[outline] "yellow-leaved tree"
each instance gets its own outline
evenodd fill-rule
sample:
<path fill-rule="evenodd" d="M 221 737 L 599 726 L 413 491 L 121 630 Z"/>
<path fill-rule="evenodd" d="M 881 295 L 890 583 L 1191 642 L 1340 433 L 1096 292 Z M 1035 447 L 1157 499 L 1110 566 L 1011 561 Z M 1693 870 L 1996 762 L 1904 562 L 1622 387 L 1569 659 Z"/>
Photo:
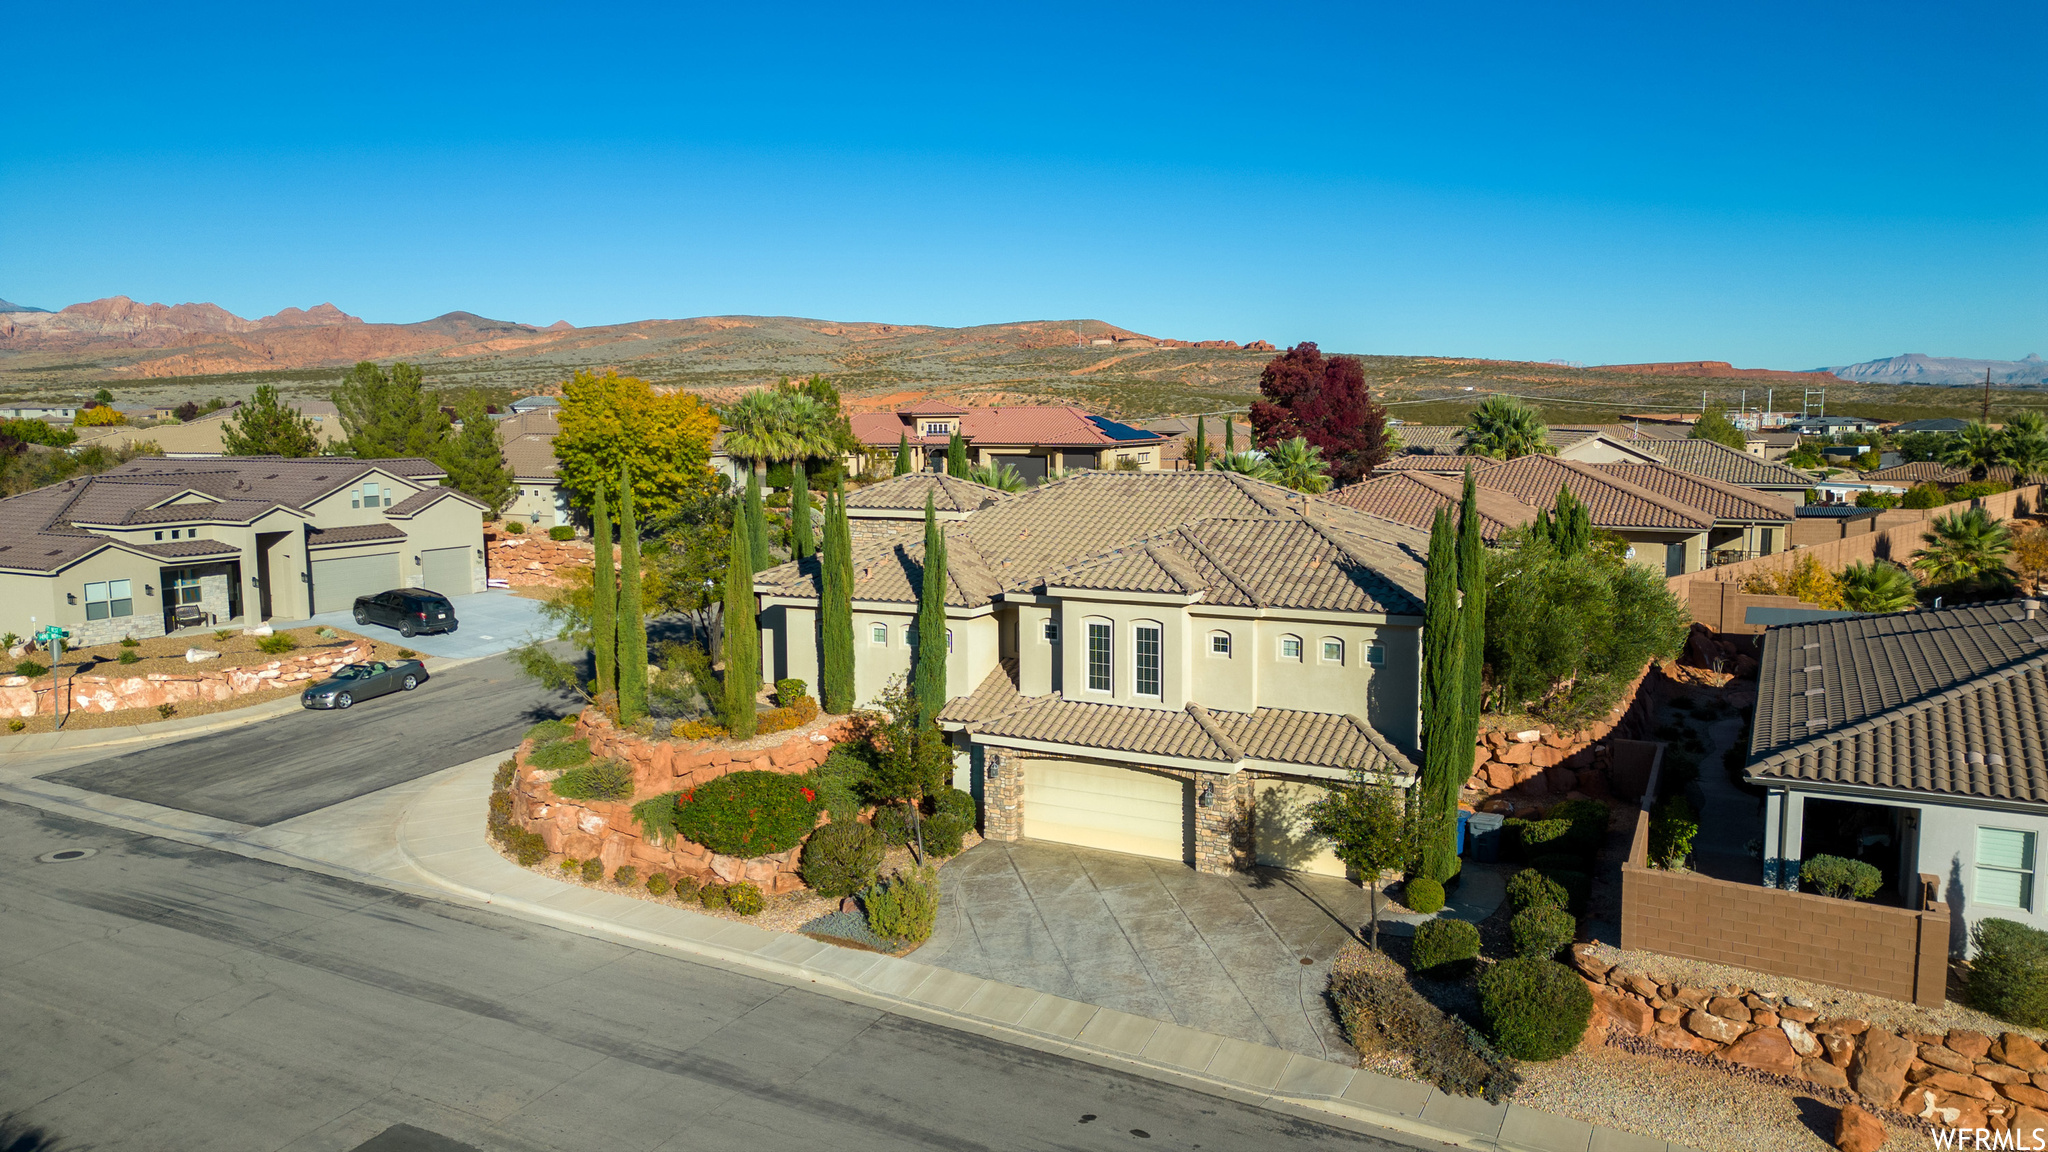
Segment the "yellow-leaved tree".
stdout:
<path fill-rule="evenodd" d="M 109 405 L 100 405 L 78 411 L 74 419 L 74 425 L 85 427 L 126 425 L 127 421 L 123 413 Z"/>
<path fill-rule="evenodd" d="M 657 520 L 715 489 L 715 475 L 709 467 L 710 448 L 719 426 L 717 416 L 692 394 L 659 394 L 644 380 L 608 371 L 602 374 L 579 372 L 564 385 L 558 420 L 560 429 L 553 442 L 559 480 L 570 490 L 573 504 L 588 509 L 596 491 L 603 489 L 612 508 L 618 507 L 620 462 L 629 464 L 638 517 L 642 524 Z"/>
<path fill-rule="evenodd" d="M 1809 555 L 1800 558 L 1791 569 L 1751 575 L 1744 578 L 1739 585 L 1742 592 L 1754 594 L 1791 596 L 1822 609 L 1845 611 L 1848 607 L 1840 578 L 1823 567 L 1814 556 Z"/>

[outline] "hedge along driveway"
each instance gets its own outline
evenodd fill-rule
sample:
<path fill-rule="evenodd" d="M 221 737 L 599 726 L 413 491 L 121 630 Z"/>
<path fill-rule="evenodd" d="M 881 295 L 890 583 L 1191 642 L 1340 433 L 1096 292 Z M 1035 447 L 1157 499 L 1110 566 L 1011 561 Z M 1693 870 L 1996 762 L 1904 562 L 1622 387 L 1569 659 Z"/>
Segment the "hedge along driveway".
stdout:
<path fill-rule="evenodd" d="M 1351 937 L 1345 926 L 1365 923 L 1368 898 L 1363 890 L 1342 880 L 1273 872 L 1227 876 L 1201 875 L 1181 864 L 1026 840 L 1016 844 L 984 841 L 941 870 L 942 902 L 935 936 L 913 956 L 917 961 L 1181 1026 L 1325 1059 L 1353 1059 L 1323 999 L 1331 957 Z"/>

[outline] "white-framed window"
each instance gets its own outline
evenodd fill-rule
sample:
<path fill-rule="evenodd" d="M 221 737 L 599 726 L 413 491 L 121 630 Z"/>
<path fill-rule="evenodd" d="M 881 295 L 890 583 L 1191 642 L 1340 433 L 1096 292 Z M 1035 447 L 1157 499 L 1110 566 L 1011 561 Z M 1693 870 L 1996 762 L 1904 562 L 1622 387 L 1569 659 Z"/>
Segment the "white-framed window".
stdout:
<path fill-rule="evenodd" d="M 1107 620 L 1088 620 L 1086 624 L 1086 638 L 1087 642 L 1086 663 L 1087 688 L 1091 691 L 1112 692 L 1112 626 Z"/>
<path fill-rule="evenodd" d="M 1059 643 L 1059 624 L 1057 620 L 1049 618 L 1042 623 L 1042 640 L 1047 643 Z"/>
<path fill-rule="evenodd" d="M 1345 648 L 1344 642 L 1340 638 L 1324 637 L 1319 641 L 1320 658 L 1323 663 L 1340 665 L 1344 664 Z"/>
<path fill-rule="evenodd" d="M 946 650 L 949 654 L 953 652 L 954 648 L 954 637 L 951 629 L 945 630 L 945 642 Z"/>
<path fill-rule="evenodd" d="M 2031 910 L 2034 906 L 2032 889 L 2035 866 L 2035 833 L 2020 830 L 1980 827 L 1977 831 L 1977 847 L 1974 890 L 1971 894 L 1979 904 Z"/>
<path fill-rule="evenodd" d="M 1301 637 L 1292 635 L 1286 635 L 1279 638 L 1278 650 L 1280 659 L 1298 662 L 1302 660 L 1303 648 Z"/>
<path fill-rule="evenodd" d="M 1383 645 L 1374 644 L 1367 647 L 1365 655 L 1365 661 L 1368 666 L 1375 667 L 1385 666 L 1385 649 Z"/>
<path fill-rule="evenodd" d="M 1138 696 L 1161 697 L 1161 665 L 1162 629 L 1156 622 L 1140 622 L 1134 626 L 1134 691 Z"/>
<path fill-rule="evenodd" d="M 886 647 L 888 643 L 888 626 L 883 623 L 875 623 L 870 625 L 870 641 L 872 645 Z"/>
<path fill-rule="evenodd" d="M 351 508 L 377 508 L 386 503 L 386 494 L 381 491 L 377 481 L 364 481 L 351 490 Z"/>
<path fill-rule="evenodd" d="M 950 424 L 946 422 L 928 422 L 924 425 L 923 436 L 939 436 L 943 435 L 950 436 L 952 430 Z"/>
<path fill-rule="evenodd" d="M 901 629 L 902 643 L 907 648 L 914 648 L 916 641 L 915 625 L 910 624 L 904 624 Z"/>
<path fill-rule="evenodd" d="M 1232 635 L 1226 631 L 1217 630 L 1209 633 L 1207 651 L 1210 656 L 1226 658 L 1230 657 L 1232 653 Z"/>
<path fill-rule="evenodd" d="M 1139 464 L 1147 464 L 1151 462 L 1151 452 L 1141 452 L 1136 455 L 1136 459 Z"/>
<path fill-rule="evenodd" d="M 84 584 L 84 596 L 87 620 L 93 620 L 124 617 L 134 614 L 130 580 L 123 579 L 103 582 L 93 582 Z"/>

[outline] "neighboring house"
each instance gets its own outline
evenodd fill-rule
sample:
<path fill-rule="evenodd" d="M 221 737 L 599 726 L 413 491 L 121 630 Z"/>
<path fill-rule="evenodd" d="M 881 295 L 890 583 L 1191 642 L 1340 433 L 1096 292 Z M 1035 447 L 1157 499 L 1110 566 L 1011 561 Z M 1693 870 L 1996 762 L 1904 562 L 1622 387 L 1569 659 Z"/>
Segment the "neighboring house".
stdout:
<path fill-rule="evenodd" d="M 1966 429 L 1971 422 L 1960 418 L 1934 418 L 1906 422 L 1893 426 L 1889 431 L 1899 435 L 1921 432 L 1947 434 L 1958 433 Z"/>
<path fill-rule="evenodd" d="M 225 455 L 224 430 L 239 410 L 239 405 L 232 405 L 181 423 L 167 423 L 144 427 L 115 427 L 82 430 L 79 441 L 70 448 L 73 453 L 95 445 L 115 452 L 140 443 L 155 443 L 166 457 L 177 459 L 217 458 Z M 327 451 L 346 438 L 337 410 L 330 401 L 292 402 L 313 424 L 316 436 Z"/>
<path fill-rule="evenodd" d="M 1449 508 L 1455 513 L 1462 499 L 1462 474 L 1449 475 L 1413 470 L 1397 471 L 1326 493 L 1322 498 L 1365 513 L 1428 531 L 1439 508 Z M 1497 546 L 1502 532 L 1534 522 L 1538 509 L 1513 495 L 1475 484 L 1475 502 L 1480 514 L 1482 539 L 1487 546 Z M 1476 457 L 1480 465 L 1490 465 L 1496 462 Z M 1459 458 L 1471 463 L 1476 458 Z"/>
<path fill-rule="evenodd" d="M 922 541 L 923 519 L 927 498 L 932 504 L 936 520 L 949 523 L 1015 496 L 991 487 L 934 472 L 916 472 L 847 491 L 847 511 L 850 533 L 857 548 L 866 542 Z"/>
<path fill-rule="evenodd" d="M 1671 577 L 1698 571 L 1708 565 L 1708 540 L 1718 521 L 1712 513 L 1681 502 L 1606 471 L 1602 466 L 1561 460 L 1550 456 L 1532 455 L 1497 464 L 1477 474 L 1478 485 L 1508 493 L 1535 507 L 1553 507 L 1559 488 L 1567 489 L 1586 507 L 1593 527 L 1615 532 L 1629 542 L 1628 559 Z M 1792 518 L 1789 507 L 1784 514 L 1787 525 Z"/>
<path fill-rule="evenodd" d="M 1707 512 L 1714 520 L 1707 541 L 1708 564 L 1716 566 L 1784 551 L 1791 547 L 1790 533 L 1798 503 L 1783 496 L 1771 495 L 1659 464 L 1604 464 L 1595 466 L 1603 472 L 1684 505 Z"/>
<path fill-rule="evenodd" d="M 230 457 L 188 461 L 145 456 L 99 475 L 81 477 L 0 501 L 0 630 L 26 635 L 52 622 L 72 631 L 74 645 L 162 635 L 182 624 L 224 625 L 293 620 L 350 608 L 356 596 L 411 585 L 458 596 L 478 590 L 482 576 L 481 504 L 440 484 L 446 477 L 437 464 L 421 459 Z"/>
<path fill-rule="evenodd" d="M 853 596 L 858 699 L 871 702 L 892 678 L 908 675 L 918 643 L 945 643 L 950 703 L 940 717 L 957 742 L 956 784 L 975 793 L 991 838 L 1045 840 L 1178 860 L 1211 872 L 1231 868 L 1240 830 L 1249 827 L 1256 859 L 1276 866 L 1342 876 L 1344 868 L 1304 826 L 1304 807 L 1355 767 L 1396 785 L 1412 781 L 1420 738 L 1419 669 L 1426 533 L 1226 472 L 1093 472 L 955 513 L 947 520 L 947 636 L 919 638 L 914 631 L 924 552 L 921 535 L 856 549 Z M 817 680 L 818 562 L 806 559 L 759 573 L 765 676 Z M 890 504 L 923 503 L 909 476 L 863 490 L 905 489 Z"/>
<path fill-rule="evenodd" d="M 1548 428 L 1547 437 L 1557 459 L 1587 463 L 1659 463 L 1710 479 L 1800 500 L 1810 478 L 1792 469 L 1766 461 L 1758 451 L 1740 451 L 1714 441 L 1690 438 L 1688 426 L 1610 424 Z M 1462 464 L 1444 462 L 1462 460 L 1462 427 L 1405 425 L 1400 428 L 1406 454 L 1393 457 L 1375 470 L 1375 474 L 1412 469 L 1450 473 L 1462 472 Z M 1752 441 L 1753 450 L 1761 441 Z"/>
<path fill-rule="evenodd" d="M 559 410 L 561 398 L 553 396 L 542 396 L 538 395 L 519 398 L 512 401 L 509 407 L 510 412 L 515 415 L 544 410 Z"/>
<path fill-rule="evenodd" d="M 1162 449 L 1161 466 L 1169 470 L 1191 468 L 1188 456 L 1196 435 L 1197 417 L 1168 416 L 1151 418 L 1139 422 L 1144 430 L 1166 438 Z M 1212 455 L 1221 455 L 1225 441 L 1227 422 L 1235 424 L 1234 444 L 1240 451 L 1254 447 L 1255 432 L 1249 423 L 1231 420 L 1219 415 L 1206 418 L 1206 444 Z"/>
<path fill-rule="evenodd" d="M 1922 874 L 1932 876 L 1954 919 L 1957 952 L 1967 925 L 1997 916 L 2048 930 L 2040 874 L 2042 845 L 2048 822 L 2048 621 L 2038 601 L 2023 600 L 1774 627 L 1765 633 L 1756 715 L 1745 778 L 1767 790 L 1763 820 L 1764 883 L 1795 887 L 1802 862 L 1820 854 L 1862 859 L 1881 870 L 1885 883 L 1879 899 L 1914 906 Z"/>
<path fill-rule="evenodd" d="M 1810 478 L 1797 470 L 1769 461 L 1752 452 L 1739 451 L 1711 440 L 1683 438 L 1671 438 L 1636 444 L 1657 463 L 1708 480 L 1726 483 L 1791 500 L 1795 505 L 1803 501 L 1804 490 L 1811 485 Z"/>
<path fill-rule="evenodd" d="M 1970 468 L 1947 465 L 1933 461 L 1914 461 L 1861 474 L 1861 479 L 1865 482 L 1909 487 L 1924 483 L 1931 483 L 1946 486 L 1969 482 L 1971 477 Z M 1986 480 L 2010 486 L 2015 482 L 2016 470 L 2007 465 L 1997 465 L 1987 469 Z"/>
<path fill-rule="evenodd" d="M 1161 469 L 1166 437 L 1072 407 L 1045 406 L 968 409 L 937 401 L 927 401 L 889 413 L 855 413 L 848 418 L 853 433 L 871 453 L 892 453 L 906 435 L 921 469 L 941 470 L 951 436 L 957 431 L 967 442 L 969 460 L 972 465 L 1006 464 L 1017 469 L 1029 484 L 1042 483 L 1049 475 L 1066 470 L 1132 467 L 1142 470 Z"/>
<path fill-rule="evenodd" d="M 1864 418 L 1841 416 L 1800 417 L 1789 422 L 1788 429 L 1805 436 L 1815 436 L 1849 434 L 1863 434 L 1879 431 L 1885 425 L 1882 421 Z"/>
<path fill-rule="evenodd" d="M 544 406 L 500 419 L 496 425 L 502 453 L 517 485 L 517 494 L 503 512 L 503 519 L 521 521 L 541 529 L 572 523 L 568 495 L 558 482 L 553 440 L 558 431 L 557 408 Z"/>
<path fill-rule="evenodd" d="M 80 407 L 76 405 L 15 405 L 0 408 L 0 419 L 36 419 L 54 422 L 68 422 L 75 419 Z"/>

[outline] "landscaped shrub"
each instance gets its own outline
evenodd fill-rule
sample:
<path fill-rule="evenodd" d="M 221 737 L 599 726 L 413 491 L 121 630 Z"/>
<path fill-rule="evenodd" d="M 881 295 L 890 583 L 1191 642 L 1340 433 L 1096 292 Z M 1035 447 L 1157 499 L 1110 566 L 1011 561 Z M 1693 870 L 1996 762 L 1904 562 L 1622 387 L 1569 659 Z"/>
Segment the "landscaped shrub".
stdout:
<path fill-rule="evenodd" d="M 13 718 L 8 721 L 8 730 L 11 732 L 18 732 L 23 731 L 26 727 L 26 721 L 19 718 Z"/>
<path fill-rule="evenodd" d="M 50 668 L 31 659 L 26 659 L 17 663 L 14 669 L 14 674 L 21 676 L 32 678 L 40 677 L 48 672 Z"/>
<path fill-rule="evenodd" d="M 2025 1027 L 2048 1028 L 2048 933 L 2008 919 L 1988 918 L 1978 922 L 1971 933 L 1975 951 L 1968 984 L 1971 1007 Z"/>
<path fill-rule="evenodd" d="M 563 773 L 551 786 L 556 795 L 565 799 L 597 800 L 615 802 L 629 798 L 633 789 L 632 769 L 623 763 L 607 760 L 572 769 Z"/>
<path fill-rule="evenodd" d="M 1484 1097 L 1497 1104 L 1516 1088 L 1517 1078 L 1507 1065 L 1474 1031 L 1427 1000 L 1410 985 L 1397 965 L 1386 955 L 1355 943 L 1345 946 L 1334 959 L 1328 992 L 1347 1040 L 1360 1052 L 1392 1051 L 1406 1056 L 1414 1073 L 1449 1094 Z"/>
<path fill-rule="evenodd" d="M 507 521 L 504 525 L 505 532 L 510 535 L 523 535 L 526 529 L 525 524 L 515 521 Z"/>
<path fill-rule="evenodd" d="M 494 831 L 510 822 L 514 805 L 513 794 L 507 789 L 497 789 L 491 794 L 487 806 L 487 827 Z"/>
<path fill-rule="evenodd" d="M 881 835 L 870 826 L 856 822 L 834 822 L 818 829 L 806 842 L 799 866 L 803 881 L 821 896 L 838 899 L 866 888 L 874 879 L 887 850 Z"/>
<path fill-rule="evenodd" d="M 859 797 L 852 786 L 842 779 L 822 776 L 815 772 L 809 776 L 820 803 L 830 815 L 833 823 L 847 823 L 856 820 L 862 807 Z"/>
<path fill-rule="evenodd" d="M 671 895 L 680 902 L 698 901 L 701 885 L 695 878 L 687 875 L 680 875 L 673 878 L 671 885 Z"/>
<path fill-rule="evenodd" d="M 139 647 L 140 641 L 132 635 L 124 635 L 119 642 L 120 646 L 124 648 L 131 648 Z"/>
<path fill-rule="evenodd" d="M 727 885 L 713 881 L 705 884 L 697 894 L 700 904 L 707 909 L 719 909 L 727 906 Z"/>
<path fill-rule="evenodd" d="M 1480 950 L 1481 940 L 1477 927 L 1469 922 L 1446 918 L 1438 918 L 1419 924 L 1414 935 L 1411 953 L 1411 965 L 1416 972 L 1434 979 L 1447 980 L 1459 978 L 1469 972 Z"/>
<path fill-rule="evenodd" d="M 639 884 L 640 880 L 637 868 L 632 865 L 621 865 L 614 873 L 612 879 L 614 884 L 623 887 L 631 887 Z"/>
<path fill-rule="evenodd" d="M 757 724 L 757 733 L 769 734 L 798 728 L 816 719 L 819 713 L 819 706 L 813 698 L 806 696 L 796 696 L 788 706 L 775 708 L 759 714 Z"/>
<path fill-rule="evenodd" d="M 960 789 L 948 787 L 934 796 L 934 805 L 936 814 L 955 816 L 971 829 L 977 816 L 977 805 L 971 793 Z"/>
<path fill-rule="evenodd" d="M 119 654 L 118 660 L 119 664 L 128 665 L 140 662 L 139 654 L 130 649 L 123 649 Z"/>
<path fill-rule="evenodd" d="M 1517 859 L 1528 860 L 1537 855 L 1549 852 L 1571 832 L 1571 825 L 1567 820 L 1531 819 L 1510 817 L 1502 822 Z"/>
<path fill-rule="evenodd" d="M 1822 854 L 1813 856 L 1801 864 L 1800 877 L 1803 882 L 1822 895 L 1834 898 L 1860 900 L 1875 895 L 1882 883 L 1882 874 L 1878 868 L 1866 862 Z"/>
<path fill-rule="evenodd" d="M 1509 928 L 1518 956 L 1551 959 L 1571 943 L 1576 934 L 1576 920 L 1563 909 L 1541 903 L 1516 913 L 1510 921 Z"/>
<path fill-rule="evenodd" d="M 648 876 L 645 882 L 645 887 L 650 894 L 656 897 L 662 897 L 667 895 L 671 889 L 671 881 L 667 874 L 659 872 L 654 872 Z"/>
<path fill-rule="evenodd" d="M 516 774 L 517 762 L 512 758 L 506 758 L 495 771 L 493 785 L 494 789 L 502 789 L 509 788 L 513 782 Z"/>
<path fill-rule="evenodd" d="M 536 769 L 549 771 L 569 768 L 586 763 L 592 757 L 588 741 L 580 739 L 560 739 L 539 745 L 532 750 L 528 757 L 528 763 Z"/>
<path fill-rule="evenodd" d="M 1534 868 L 1525 868 L 1512 875 L 1506 886 L 1506 896 L 1511 906 L 1518 911 L 1541 905 L 1563 908 L 1568 907 L 1570 900 L 1566 887 L 1547 874 Z"/>
<path fill-rule="evenodd" d="M 855 910 L 832 912 L 809 921 L 799 927 L 798 932 L 839 944 L 850 944 L 870 950 L 887 953 L 896 951 L 901 947 L 900 943 L 879 937 L 869 924 L 864 913 Z"/>
<path fill-rule="evenodd" d="M 264 654 L 281 655 L 299 648 L 297 640 L 288 633 L 275 631 L 273 634 L 259 638 L 256 645 Z"/>
<path fill-rule="evenodd" d="M 1566 899 L 1563 906 L 1575 916 L 1584 914 L 1591 889 L 1591 876 L 1586 872 L 1560 868 L 1549 868 L 1537 870 L 1564 890 Z"/>
<path fill-rule="evenodd" d="M 1423 913 L 1434 913 L 1441 910 L 1445 903 L 1445 893 L 1441 883 L 1431 878 L 1418 876 L 1410 879 L 1406 882 L 1402 899 L 1404 904 L 1413 911 Z"/>
<path fill-rule="evenodd" d="M 164 702 L 156 706 L 157 713 L 162 720 L 168 720 L 174 717 L 177 712 L 177 705 L 168 702 Z"/>
<path fill-rule="evenodd" d="M 579 868 L 581 879 L 590 883 L 598 883 L 603 879 L 604 869 L 601 859 L 592 858 L 582 862 Z"/>
<path fill-rule="evenodd" d="M 907 873 L 899 872 L 871 886 L 862 896 L 862 904 L 867 913 L 871 927 L 879 936 L 903 942 L 921 942 L 929 938 L 935 925 L 939 897 L 936 872 L 930 868 L 916 868 Z"/>
<path fill-rule="evenodd" d="M 957 855 L 963 850 L 965 834 L 972 828 L 971 823 L 952 813 L 944 813 L 926 817 L 923 823 L 922 835 L 923 847 L 928 855 L 943 858 Z"/>
<path fill-rule="evenodd" d="M 581 863 L 575 859 L 565 857 L 559 864 L 560 869 L 565 872 L 576 873 L 580 872 Z"/>
<path fill-rule="evenodd" d="M 674 827 L 685 838 L 727 856 L 752 857 L 787 852 L 815 827 L 821 803 L 805 778 L 763 771 L 735 772 L 695 788 L 679 797 Z"/>
<path fill-rule="evenodd" d="M 548 742 L 569 738 L 574 732 L 574 725 L 571 721 L 557 719 L 540 722 L 529 728 L 524 735 L 525 739 L 533 741 L 537 746 Z"/>
<path fill-rule="evenodd" d="M 806 682 L 800 679 L 792 678 L 777 679 L 774 684 L 776 700 L 779 706 L 789 707 L 798 699 L 805 696 Z"/>
<path fill-rule="evenodd" d="M 743 916 L 752 916 L 757 914 L 764 908 L 765 900 L 757 886 L 750 882 L 743 881 L 732 885 L 726 889 L 726 906 L 731 910 Z"/>
<path fill-rule="evenodd" d="M 689 740 L 702 740 L 725 739 L 729 734 L 728 730 L 712 721 L 704 720 L 689 720 L 674 725 L 672 732 L 678 738 Z"/>
<path fill-rule="evenodd" d="M 913 839 L 912 814 L 906 805 L 887 805 L 876 810 L 873 819 L 874 826 L 882 835 L 890 846 L 904 846 Z"/>
<path fill-rule="evenodd" d="M 1497 963 L 1479 977 L 1481 1011 L 1500 1051 L 1518 1059 L 1541 1061 L 1555 1059 L 1573 1050 L 1582 1041 L 1594 1003 L 1585 982 L 1573 971 L 1555 960 L 1520 957 Z"/>
<path fill-rule="evenodd" d="M 1648 862 L 1654 867 L 1674 870 L 1683 868 L 1699 830 L 1690 802 L 1682 795 L 1673 795 L 1658 803 L 1654 809 L 1648 835 Z"/>
<path fill-rule="evenodd" d="M 573 540 L 576 534 L 573 526 L 567 525 L 552 526 L 548 531 L 548 535 L 551 540 L 562 542 Z"/>
<path fill-rule="evenodd" d="M 649 843 L 659 845 L 664 843 L 676 834 L 677 801 L 682 793 L 671 791 L 634 803 L 630 811 L 632 820 L 642 829 L 643 836 Z"/>
<path fill-rule="evenodd" d="M 500 836 L 500 841 L 512 851 L 518 864 L 529 867 L 544 860 L 548 853 L 544 838 L 539 834 L 508 824 Z"/>

